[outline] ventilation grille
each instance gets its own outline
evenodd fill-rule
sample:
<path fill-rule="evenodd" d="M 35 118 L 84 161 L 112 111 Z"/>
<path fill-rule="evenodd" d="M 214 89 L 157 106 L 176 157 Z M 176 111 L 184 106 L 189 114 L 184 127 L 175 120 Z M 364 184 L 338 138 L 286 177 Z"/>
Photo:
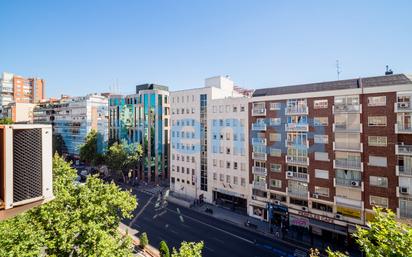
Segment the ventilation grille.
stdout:
<path fill-rule="evenodd" d="M 17 129 L 13 131 L 13 202 L 17 202 L 42 196 L 42 129 Z"/>

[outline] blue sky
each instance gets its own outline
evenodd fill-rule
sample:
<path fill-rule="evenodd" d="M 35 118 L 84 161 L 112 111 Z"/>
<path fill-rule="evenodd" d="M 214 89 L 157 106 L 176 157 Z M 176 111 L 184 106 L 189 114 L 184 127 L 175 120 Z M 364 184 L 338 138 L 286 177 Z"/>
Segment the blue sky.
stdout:
<path fill-rule="evenodd" d="M 26 76 L 40 76 L 47 80 L 47 96 L 57 96 L 61 94 L 82 95 L 91 92 L 106 92 L 117 80 L 122 93 L 132 93 L 136 84 L 148 82 L 167 85 L 173 90 L 202 86 L 204 78 L 216 75 L 229 75 L 239 85 L 251 88 L 257 88 L 331 80 L 336 79 L 336 59 L 341 60 L 341 79 L 384 74 L 386 63 L 397 73 L 412 73 L 412 1 L 320 1 L 210 0 L 120 1 L 97 0 L 93 1 L 0 0 L 0 71 L 7 71 Z"/>

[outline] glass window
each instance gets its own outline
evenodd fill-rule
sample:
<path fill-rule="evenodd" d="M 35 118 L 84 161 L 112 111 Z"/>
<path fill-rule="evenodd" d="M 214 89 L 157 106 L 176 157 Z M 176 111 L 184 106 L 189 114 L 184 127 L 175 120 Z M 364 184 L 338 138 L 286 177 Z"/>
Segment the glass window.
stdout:
<path fill-rule="evenodd" d="M 316 186 L 315 187 L 315 194 L 317 194 L 321 196 L 329 197 L 329 188 L 322 187 Z"/>
<path fill-rule="evenodd" d="M 314 126 L 328 126 L 328 117 L 314 117 Z"/>
<path fill-rule="evenodd" d="M 369 116 L 368 119 L 368 126 L 386 126 L 387 124 L 387 117 L 385 116 Z"/>
<path fill-rule="evenodd" d="M 314 103 L 314 109 L 321 109 L 328 108 L 328 100 L 326 99 L 323 99 L 319 100 L 315 100 Z"/>
<path fill-rule="evenodd" d="M 281 108 L 281 103 L 279 102 L 272 102 L 274 103 L 270 103 L 270 110 L 280 110 Z"/>
<path fill-rule="evenodd" d="M 368 106 L 386 106 L 386 96 L 374 96 L 372 97 L 368 97 Z"/>
<path fill-rule="evenodd" d="M 368 165 L 371 166 L 383 167 L 387 167 L 387 157 L 378 156 L 374 156 L 370 155 L 369 157 L 369 161 Z"/>
<path fill-rule="evenodd" d="M 328 144 L 328 135 L 314 135 L 314 143 L 324 144 Z"/>
<path fill-rule="evenodd" d="M 329 174 L 328 170 L 315 169 L 315 177 L 318 178 L 325 179 L 329 179 L 328 172 Z"/>
<path fill-rule="evenodd" d="M 270 171 L 273 172 L 281 172 L 281 164 L 277 164 L 271 163 L 270 166 Z"/>
<path fill-rule="evenodd" d="M 374 176 L 370 176 L 370 185 L 373 186 L 382 187 L 387 188 L 388 184 L 388 180 L 387 177 Z"/>
<path fill-rule="evenodd" d="M 270 186 L 274 188 L 282 188 L 282 181 L 280 180 L 275 179 L 271 179 L 270 182 Z"/>
<path fill-rule="evenodd" d="M 384 208 L 388 208 L 388 198 L 384 197 L 375 196 L 371 195 L 370 198 L 370 205 L 378 206 Z"/>
<path fill-rule="evenodd" d="M 371 146 L 387 146 L 387 137 L 385 136 L 368 136 L 368 144 Z"/>

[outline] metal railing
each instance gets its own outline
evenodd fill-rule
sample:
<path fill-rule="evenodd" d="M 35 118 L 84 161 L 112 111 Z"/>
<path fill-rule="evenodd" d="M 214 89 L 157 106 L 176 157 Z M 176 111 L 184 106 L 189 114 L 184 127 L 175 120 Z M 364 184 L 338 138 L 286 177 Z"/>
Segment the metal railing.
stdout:
<path fill-rule="evenodd" d="M 252 173 L 259 176 L 267 176 L 267 168 L 254 166 L 252 168 Z"/>
<path fill-rule="evenodd" d="M 341 186 L 349 187 L 360 188 L 361 186 L 361 181 L 359 180 L 349 179 L 339 178 L 335 178 L 335 181 L 336 185 Z"/>
<path fill-rule="evenodd" d="M 362 163 L 359 158 L 359 160 L 340 159 L 336 159 L 335 162 L 335 168 L 348 169 L 361 170 L 362 168 Z"/>

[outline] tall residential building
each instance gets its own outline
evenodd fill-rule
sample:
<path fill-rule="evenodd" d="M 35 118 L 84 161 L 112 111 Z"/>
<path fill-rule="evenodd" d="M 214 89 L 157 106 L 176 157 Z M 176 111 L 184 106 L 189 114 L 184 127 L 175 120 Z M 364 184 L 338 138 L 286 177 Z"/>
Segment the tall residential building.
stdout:
<path fill-rule="evenodd" d="M 364 225 L 373 215 L 373 205 L 393 209 L 400 218 L 412 218 L 412 78 L 403 74 L 335 81 L 283 87 L 260 89 L 256 90 L 249 105 L 249 125 L 252 146 L 249 151 L 250 159 L 250 183 L 252 183 L 252 194 L 249 209 L 249 215 L 268 221 L 272 224 L 283 225 L 291 224 L 308 228 L 312 233 L 335 236 L 342 239 L 355 230 L 355 225 Z"/>
<path fill-rule="evenodd" d="M 0 80 L 0 106 L 6 105 L 12 102 L 23 103 L 37 103 L 45 98 L 45 80 L 38 78 L 25 78 L 11 73 L 3 72 L 2 76 Z"/>
<path fill-rule="evenodd" d="M 220 204 L 246 210 L 249 189 L 247 181 L 248 167 L 247 163 L 248 141 L 247 129 L 248 119 L 247 107 L 248 99 L 235 88 L 233 81 L 225 77 L 218 77 L 206 78 L 205 87 L 200 88 L 177 91 L 171 93 L 171 119 L 172 123 L 171 136 L 171 183 L 170 188 L 173 193 L 190 200 L 201 199 L 207 202 Z"/>
<path fill-rule="evenodd" d="M 108 97 L 97 94 L 90 94 L 82 97 L 69 97 L 65 96 L 60 99 L 51 99 L 41 102 L 34 108 L 33 115 L 33 119 L 34 123 L 47 124 L 52 124 L 55 150 L 69 155 L 75 158 L 79 158 L 79 147 L 83 144 L 88 133 L 93 129 L 98 132 L 98 147 L 99 151 L 103 151 L 107 144 L 108 138 Z"/>
<path fill-rule="evenodd" d="M 136 94 L 128 95 L 111 95 L 109 99 L 109 138 L 110 142 L 124 140 L 141 144 L 144 151 L 143 161 L 138 174 L 140 179 L 151 182 L 158 183 L 168 177 L 169 161 L 169 142 L 170 130 L 169 126 L 170 112 L 169 94 L 168 87 L 154 84 L 145 84 L 136 86 Z"/>

